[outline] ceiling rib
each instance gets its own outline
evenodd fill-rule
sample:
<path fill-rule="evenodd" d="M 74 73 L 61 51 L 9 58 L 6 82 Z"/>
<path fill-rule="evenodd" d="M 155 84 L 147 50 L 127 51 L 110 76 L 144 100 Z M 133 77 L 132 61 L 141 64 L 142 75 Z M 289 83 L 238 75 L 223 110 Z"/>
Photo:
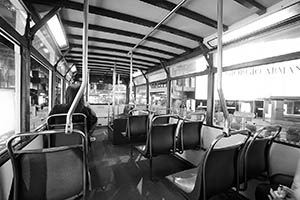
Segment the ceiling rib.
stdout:
<path fill-rule="evenodd" d="M 128 51 L 120 49 L 116 49 L 107 47 L 103 47 L 91 45 L 90 45 L 87 47 L 91 50 L 100 50 L 104 51 L 115 52 L 127 54 Z M 136 52 L 135 55 L 144 57 L 158 60 L 162 60 L 166 61 L 166 58 L 155 56 L 147 54 Z M 73 48 L 81 48 L 83 47 L 79 44 L 70 43 L 70 46 Z"/>
<path fill-rule="evenodd" d="M 134 47 L 134 44 L 132 43 L 125 42 L 113 40 L 101 38 L 95 37 L 89 37 L 89 41 L 105 43 L 112 44 L 120 45 L 130 47 Z M 178 56 L 178 54 L 172 53 L 171 52 L 158 49 L 145 46 L 141 46 L 138 48 L 145 50 L 159 53 L 168 55 L 174 57 Z M 67 37 L 70 38 L 74 39 L 81 40 L 82 36 L 73 34 L 68 34 Z"/>
<path fill-rule="evenodd" d="M 115 64 L 110 62 L 93 61 L 91 61 L 87 62 L 90 64 L 108 65 L 114 66 L 113 65 Z M 81 63 L 81 60 L 77 59 L 71 59 L 67 60 L 75 64 L 76 62 L 77 64 Z M 129 65 L 118 63 L 117 62 L 118 66 L 119 66 L 123 68 L 124 69 L 129 69 Z M 134 66 L 134 68 L 143 70 L 147 70 L 150 68 L 144 67 Z"/>
<path fill-rule="evenodd" d="M 88 59 L 92 61 L 99 61 L 114 62 L 118 64 L 118 63 L 123 64 L 128 64 L 128 62 L 124 61 L 117 60 L 113 59 L 101 58 L 93 57 L 89 56 Z M 136 66 L 141 66 L 141 68 L 145 67 L 145 69 L 148 69 L 152 67 L 152 65 L 147 65 L 134 62 L 133 64 Z M 81 57 L 79 56 L 72 56 L 68 55 L 70 56 L 66 57 L 67 58 L 76 60 L 77 59 L 81 59 Z"/>
<path fill-rule="evenodd" d="M 262 15 L 262 14 L 266 13 L 267 8 L 258 2 L 254 0 L 233 0 L 235 1 L 247 8 L 250 9 L 254 7 L 258 9 L 258 11 L 256 12 L 258 15 Z"/>
<path fill-rule="evenodd" d="M 142 39 L 144 36 L 144 35 L 133 32 L 116 29 L 102 26 L 97 25 L 93 24 L 89 24 L 89 30 L 104 32 L 109 33 L 116 34 L 129 37 Z M 192 49 L 188 47 L 184 46 L 171 42 L 153 37 L 148 37 L 147 40 L 153 42 L 161 44 L 172 47 L 186 51 L 191 51 Z M 81 28 L 83 27 L 83 23 L 67 20 L 62 20 L 63 23 L 68 26 L 72 27 Z"/>
<path fill-rule="evenodd" d="M 205 16 L 188 9 L 183 7 L 180 7 L 176 12 L 176 13 L 194 20 L 198 22 L 202 23 L 213 28 L 217 28 L 217 21 L 214 20 Z M 171 10 L 176 7 L 176 4 L 172 3 L 168 1 L 162 0 L 140 0 L 140 1 L 162 8 L 170 11 Z M 224 25 L 223 24 L 223 29 L 226 30 L 228 29 L 228 26 Z"/>
<path fill-rule="evenodd" d="M 89 52 L 89 55 L 100 56 L 104 56 L 113 58 L 124 59 L 128 60 L 129 63 L 129 57 L 127 56 L 116 55 L 103 53 L 93 52 Z M 135 61 L 147 63 L 155 65 L 159 64 L 159 62 L 156 62 L 142 59 L 138 58 L 135 58 Z M 68 53 L 70 54 L 75 54 L 82 55 L 82 51 L 77 51 L 73 50 Z"/>
<path fill-rule="evenodd" d="M 157 23 L 152 21 L 133 16 L 126 14 L 94 6 L 89 6 L 89 13 L 94 14 L 99 16 L 103 16 L 128 22 L 148 27 L 154 27 Z M 71 1 L 63 0 L 65 1 L 55 0 L 50 1 L 38 0 L 31 0 L 32 3 L 42 4 L 46 5 L 57 6 L 62 6 L 62 3 L 65 8 L 73 9 L 74 10 L 83 11 L 83 5 L 84 4 Z M 159 27 L 159 30 L 167 32 L 183 37 L 196 41 L 198 41 L 202 42 L 203 38 L 193 34 L 171 27 L 164 25 L 163 25 Z"/>

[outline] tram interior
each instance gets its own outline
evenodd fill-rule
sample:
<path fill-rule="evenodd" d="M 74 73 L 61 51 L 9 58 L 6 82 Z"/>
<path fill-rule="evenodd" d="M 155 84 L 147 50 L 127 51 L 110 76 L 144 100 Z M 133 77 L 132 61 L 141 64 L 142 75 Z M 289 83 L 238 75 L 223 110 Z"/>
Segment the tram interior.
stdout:
<path fill-rule="evenodd" d="M 300 0 L 132 0 L 128 1 L 112 0 L 97 1 L 93 0 L 0 0 L 0 193 L 0 200 L 53 199 L 121 200 L 128 199 L 181 200 L 185 199 L 240 200 L 255 200 L 255 190 L 259 184 L 279 184 L 291 187 L 300 155 L 300 93 L 298 88 L 300 71 Z M 65 96 L 68 85 L 81 84 L 80 92 L 86 106 L 90 106 L 97 118 L 97 125 L 92 134 L 88 135 L 86 118 L 79 119 L 70 107 L 69 113 L 63 114 L 63 120 L 55 126 L 48 121 L 49 113 L 54 105 L 66 103 Z M 62 40 L 56 38 L 58 31 L 62 34 Z M 80 98 L 76 97 L 73 103 L 75 107 Z M 57 23 L 53 31 L 53 23 Z"/>

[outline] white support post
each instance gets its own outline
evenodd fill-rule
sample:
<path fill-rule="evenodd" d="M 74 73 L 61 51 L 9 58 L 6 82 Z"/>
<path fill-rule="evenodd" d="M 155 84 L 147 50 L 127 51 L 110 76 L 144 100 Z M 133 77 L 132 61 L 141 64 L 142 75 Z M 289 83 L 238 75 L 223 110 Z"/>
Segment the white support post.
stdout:
<path fill-rule="evenodd" d="M 115 117 L 115 95 L 116 89 L 115 91 L 116 81 L 116 62 L 114 65 L 113 71 L 112 84 L 113 82 L 112 94 L 113 92 L 112 96 L 112 100 L 113 114 L 113 121 Z"/>
<path fill-rule="evenodd" d="M 130 52 L 130 74 L 129 89 L 129 103 L 133 102 L 132 96 L 133 96 L 132 92 L 133 84 L 133 52 Z"/>

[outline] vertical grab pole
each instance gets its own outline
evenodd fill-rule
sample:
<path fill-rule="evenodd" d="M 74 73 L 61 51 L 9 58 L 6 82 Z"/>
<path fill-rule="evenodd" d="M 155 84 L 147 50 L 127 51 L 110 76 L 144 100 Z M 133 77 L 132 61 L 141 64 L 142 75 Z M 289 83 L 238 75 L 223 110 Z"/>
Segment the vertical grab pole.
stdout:
<path fill-rule="evenodd" d="M 224 129 L 223 131 L 227 134 L 229 134 L 229 125 L 230 127 L 229 120 L 229 115 L 226 104 L 226 100 L 225 100 L 222 88 L 222 77 L 223 57 L 223 48 L 222 44 L 223 28 L 223 0 L 218 0 L 217 6 L 218 20 L 218 35 L 217 54 L 217 89 L 220 101 L 220 103 L 222 110 L 224 114 L 225 121 L 224 125 Z"/>
<path fill-rule="evenodd" d="M 78 92 L 76 95 L 75 99 L 73 101 L 69 110 L 67 114 L 66 123 L 65 133 L 69 133 L 73 131 L 72 116 L 85 90 L 87 83 L 87 75 L 88 47 L 88 22 L 89 4 L 89 0 L 84 0 L 84 14 L 83 33 L 83 42 L 82 47 L 83 45 L 83 50 L 82 61 L 83 59 L 82 65 L 83 63 L 82 70 L 82 82 Z"/>
<path fill-rule="evenodd" d="M 113 121 L 115 117 L 115 95 L 116 89 L 115 91 L 116 81 L 116 63 L 114 64 L 113 73 L 112 81 L 113 83 L 113 89 L 112 93 L 113 91 L 112 100 L 113 114 Z"/>
<path fill-rule="evenodd" d="M 132 93 L 133 77 L 133 53 L 131 50 L 130 55 L 130 74 L 129 89 L 129 103 L 131 103 L 132 99 Z"/>

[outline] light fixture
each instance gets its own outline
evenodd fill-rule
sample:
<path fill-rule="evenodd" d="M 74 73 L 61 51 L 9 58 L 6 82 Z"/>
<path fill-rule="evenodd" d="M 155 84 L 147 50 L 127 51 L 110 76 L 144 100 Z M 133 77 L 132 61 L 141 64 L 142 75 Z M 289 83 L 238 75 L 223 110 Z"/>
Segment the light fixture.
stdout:
<path fill-rule="evenodd" d="M 54 15 L 47 23 L 49 27 L 51 32 L 55 39 L 57 43 L 60 48 L 65 48 L 69 45 L 68 44 L 64 30 L 60 20 L 59 19 L 57 15 Z"/>
<path fill-rule="evenodd" d="M 75 65 L 75 63 L 71 68 L 71 72 L 73 73 L 77 71 L 77 69 Z"/>
<path fill-rule="evenodd" d="M 263 17 L 253 22 L 236 29 L 231 31 L 229 30 L 223 34 L 223 44 L 229 43 L 238 40 L 267 29 L 275 25 L 283 22 L 299 14 L 300 7 L 299 3 L 293 5 L 273 13 L 265 17 Z M 217 45 L 217 37 L 207 41 L 208 45 L 212 47 L 218 46 Z"/>

